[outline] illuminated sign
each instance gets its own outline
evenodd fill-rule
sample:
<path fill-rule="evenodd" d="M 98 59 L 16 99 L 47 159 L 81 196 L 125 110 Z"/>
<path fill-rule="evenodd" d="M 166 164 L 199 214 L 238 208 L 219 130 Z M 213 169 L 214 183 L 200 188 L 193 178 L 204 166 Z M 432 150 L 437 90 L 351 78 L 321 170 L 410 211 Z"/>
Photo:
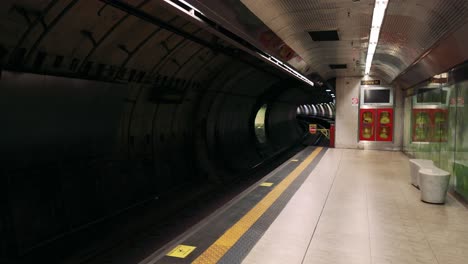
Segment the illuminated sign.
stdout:
<path fill-rule="evenodd" d="M 381 81 L 379 80 L 362 80 L 361 83 L 361 85 L 380 85 L 381 83 Z"/>
<path fill-rule="evenodd" d="M 317 124 L 309 124 L 309 133 L 312 134 L 316 134 L 317 130 Z"/>

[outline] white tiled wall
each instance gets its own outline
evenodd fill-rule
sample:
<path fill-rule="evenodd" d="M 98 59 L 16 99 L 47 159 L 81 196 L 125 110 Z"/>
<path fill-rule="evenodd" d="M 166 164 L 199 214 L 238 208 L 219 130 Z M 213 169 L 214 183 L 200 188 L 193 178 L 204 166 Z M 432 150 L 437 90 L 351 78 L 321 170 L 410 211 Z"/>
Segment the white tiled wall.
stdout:
<path fill-rule="evenodd" d="M 359 98 L 361 77 L 354 77 L 352 78 L 337 78 L 336 83 L 336 122 L 335 147 L 338 148 L 364 149 L 385 150 L 401 150 L 403 137 L 403 101 L 402 92 L 398 89 L 396 89 L 394 101 L 395 102 L 394 123 L 394 138 L 393 143 L 385 142 L 359 142 L 358 135 L 359 106 L 352 105 L 352 97 Z"/>
<path fill-rule="evenodd" d="M 335 139 L 335 148 L 358 148 L 358 118 L 359 106 L 352 106 L 352 97 L 359 98 L 360 78 L 337 78 L 336 83 L 336 121 L 335 126 L 336 130 Z"/>

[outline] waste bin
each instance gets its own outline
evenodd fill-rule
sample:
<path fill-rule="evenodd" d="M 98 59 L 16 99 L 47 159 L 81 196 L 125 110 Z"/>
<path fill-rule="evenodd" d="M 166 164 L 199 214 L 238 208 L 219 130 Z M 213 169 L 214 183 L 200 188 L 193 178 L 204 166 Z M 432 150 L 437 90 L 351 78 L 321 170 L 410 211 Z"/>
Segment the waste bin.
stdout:
<path fill-rule="evenodd" d="M 446 195 L 448 188 L 450 173 L 435 167 L 431 168 L 419 169 L 419 175 L 421 195 L 421 200 L 425 202 L 439 204 L 443 204 L 445 201 Z"/>

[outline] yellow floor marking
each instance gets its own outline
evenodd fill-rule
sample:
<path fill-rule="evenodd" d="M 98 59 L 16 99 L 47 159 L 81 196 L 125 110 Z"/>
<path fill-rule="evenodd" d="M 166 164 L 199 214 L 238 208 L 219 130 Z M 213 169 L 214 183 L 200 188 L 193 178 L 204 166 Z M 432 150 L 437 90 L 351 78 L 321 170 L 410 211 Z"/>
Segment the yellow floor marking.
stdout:
<path fill-rule="evenodd" d="M 264 182 L 260 184 L 260 186 L 265 187 L 270 187 L 274 184 L 270 182 Z"/>
<path fill-rule="evenodd" d="M 179 245 L 176 247 L 165 256 L 169 256 L 179 258 L 184 258 L 188 256 L 196 247 L 184 245 Z"/>
<path fill-rule="evenodd" d="M 298 162 L 300 160 L 296 159 L 292 159 L 291 162 Z"/>
<path fill-rule="evenodd" d="M 232 246 L 241 238 L 244 233 L 248 231 L 251 227 L 263 214 L 279 197 L 301 173 L 315 158 L 323 148 L 318 147 L 282 181 L 273 189 L 256 205 L 234 225 L 230 228 L 196 259 L 191 263 L 196 264 L 212 264 L 217 263 Z"/>

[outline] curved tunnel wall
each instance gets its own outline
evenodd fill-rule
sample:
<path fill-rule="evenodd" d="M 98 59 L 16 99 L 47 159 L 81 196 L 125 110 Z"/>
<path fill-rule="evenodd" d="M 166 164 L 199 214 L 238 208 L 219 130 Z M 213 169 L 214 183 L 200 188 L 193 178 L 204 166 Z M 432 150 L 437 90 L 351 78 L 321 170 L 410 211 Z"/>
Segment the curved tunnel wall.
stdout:
<path fill-rule="evenodd" d="M 226 91 L 207 92 L 203 95 L 196 92 L 201 86 L 193 86 L 180 104 L 156 104 L 148 100 L 149 93 L 140 96 L 132 106 L 127 85 L 24 73 L 3 72 L 0 94 L 2 121 L 6 128 L 2 132 L 2 171 L 8 187 L 8 200 L 20 248 L 27 249 L 42 240 L 46 240 L 72 227 L 77 227 L 96 219 L 113 213 L 142 200 L 167 193 L 190 184 L 212 184 L 234 177 L 258 164 L 273 154 L 258 153 L 253 133 L 253 125 L 249 122 L 256 109 L 257 93 L 263 93 L 262 89 L 257 88 L 255 93 L 249 93 L 247 88 L 260 85 L 254 81 L 248 84 L 250 73 L 229 85 L 224 86 Z M 295 103 L 270 103 L 269 123 L 273 135 L 268 143 L 276 149 L 290 146 L 300 138 L 300 131 L 295 128 L 295 122 L 287 113 L 295 110 Z M 264 89 L 268 88 L 269 82 L 264 82 Z"/>
<path fill-rule="evenodd" d="M 311 116 L 324 117 L 334 119 L 335 117 L 335 106 L 333 102 L 329 102 L 331 103 L 322 103 L 314 105 L 314 104 L 299 105 L 296 110 L 296 115 L 303 116 Z"/>
<path fill-rule="evenodd" d="M 1 23 L 23 34 L 2 33 L 1 42 L 0 117 L 3 128 L 0 133 L 2 187 L 2 211 L 7 213 L 0 220 L 2 252 L 24 254 L 40 244 L 91 222 L 114 214 L 130 206 L 157 196 L 162 201 L 178 190 L 206 185 L 214 185 L 242 175 L 275 154 L 299 142 L 305 131 L 299 126 L 295 117 L 297 105 L 312 100 L 320 100 L 315 89 L 303 85 L 264 63 L 254 59 L 182 18 L 164 10 L 152 1 L 140 1 L 136 6 L 179 31 L 186 32 L 188 36 L 137 18 L 97 1 L 60 1 L 36 1 L 21 5 L 12 0 L 1 3 L 7 11 Z M 267 141 L 261 148 L 255 137 L 253 122 L 256 112 L 263 103 L 268 105 L 266 125 Z M 29 10 L 40 10 L 38 20 L 26 21 L 23 14 Z M 45 17 L 46 31 L 39 21 Z M 16 244 L 14 251 L 5 245 Z"/>
<path fill-rule="evenodd" d="M 2 88 L 0 94 L 2 122 L 8 129 L 2 130 L 2 175 L 6 176 L 9 207 L 19 247 L 25 250 L 46 239 L 104 216 L 109 215 L 140 201 L 157 196 L 162 196 L 188 185 L 215 184 L 233 177 L 238 177 L 276 152 L 260 153 L 257 148 L 251 117 L 256 111 L 257 98 L 275 79 L 263 80 L 264 88 L 259 88 L 257 82 L 248 77 L 256 73 L 250 73 L 229 85 L 224 86 L 225 91 L 205 92 L 204 96 L 195 91 L 204 87 L 196 85 L 188 90 L 183 102 L 176 104 L 156 104 L 150 101 L 147 95 L 140 95 L 133 106 L 127 85 L 24 73 L 4 72 L 0 84 Z M 300 141 L 302 132 L 295 122 L 295 103 L 271 101 L 268 105 L 270 109 L 267 122 L 269 134 L 267 144 L 278 151 Z M 254 93 L 248 91 L 248 87 L 258 87 Z M 257 73 L 256 80 L 262 75 Z M 264 75 L 265 79 L 272 76 Z"/>

